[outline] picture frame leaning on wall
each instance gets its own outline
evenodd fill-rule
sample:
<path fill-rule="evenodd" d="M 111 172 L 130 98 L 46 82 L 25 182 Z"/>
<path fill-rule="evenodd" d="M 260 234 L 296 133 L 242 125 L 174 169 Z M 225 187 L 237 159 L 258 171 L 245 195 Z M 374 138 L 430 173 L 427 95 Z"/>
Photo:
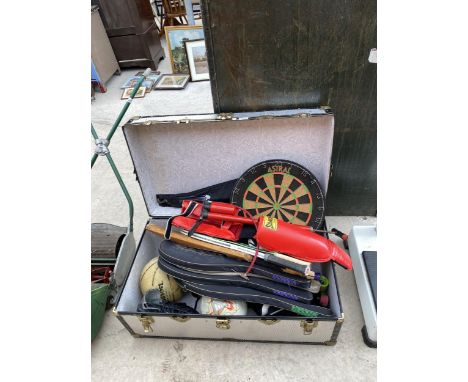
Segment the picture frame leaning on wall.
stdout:
<path fill-rule="evenodd" d="M 191 79 L 191 81 L 195 82 L 200 81 L 209 80 L 209 70 L 206 50 L 205 43 L 205 39 L 199 39 L 193 40 L 185 41 L 185 47 L 187 58 Z"/>
<path fill-rule="evenodd" d="M 166 40 L 173 74 L 188 74 L 190 73 L 188 65 L 186 52 L 184 44 L 185 41 L 204 39 L 204 32 L 202 26 L 167 26 L 164 28 L 165 32 Z"/>

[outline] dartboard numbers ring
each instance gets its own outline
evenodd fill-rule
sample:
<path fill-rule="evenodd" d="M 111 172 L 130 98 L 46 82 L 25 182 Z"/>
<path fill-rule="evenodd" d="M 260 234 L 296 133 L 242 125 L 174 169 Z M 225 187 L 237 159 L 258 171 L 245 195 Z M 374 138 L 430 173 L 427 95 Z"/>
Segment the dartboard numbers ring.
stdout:
<path fill-rule="evenodd" d="M 319 228 L 323 221 L 325 209 L 325 199 L 319 183 L 315 176 L 308 170 L 297 163 L 285 160 L 271 160 L 256 164 L 245 172 L 238 180 L 233 190 L 231 201 L 235 204 L 241 206 L 251 213 L 253 217 L 268 216 L 277 218 L 294 224 L 311 226 L 315 229 Z"/>

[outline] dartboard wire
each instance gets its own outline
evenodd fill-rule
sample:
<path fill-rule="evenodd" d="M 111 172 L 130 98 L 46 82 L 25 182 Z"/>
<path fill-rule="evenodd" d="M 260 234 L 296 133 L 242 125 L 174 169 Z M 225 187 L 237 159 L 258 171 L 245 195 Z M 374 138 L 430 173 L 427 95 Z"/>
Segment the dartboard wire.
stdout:
<path fill-rule="evenodd" d="M 256 217 L 260 216 L 266 212 L 264 211 L 271 211 L 271 208 L 267 209 L 265 209 L 262 211 L 259 209 L 251 208 L 253 209 L 247 209 L 252 216 Z"/>
<path fill-rule="evenodd" d="M 253 216 L 256 218 L 263 215 L 263 216 L 268 215 L 269 217 L 272 210 L 273 212 L 273 208 L 270 208 L 270 209 L 261 213 L 261 215 L 257 210 L 256 213 L 257 211 L 256 215 Z"/>
<path fill-rule="evenodd" d="M 307 213 L 312 213 L 313 205 L 312 201 L 307 203 L 305 203 L 293 205 L 286 205 L 288 206 L 281 205 L 281 209 L 285 209 L 295 211 Z"/>
<path fill-rule="evenodd" d="M 282 212 L 286 219 L 286 221 L 291 222 L 289 223 L 294 223 L 294 220 L 296 220 L 296 216 L 294 216 L 288 212 L 283 210 Z"/>
<path fill-rule="evenodd" d="M 273 202 L 275 203 L 277 202 L 276 198 L 275 185 L 274 181 L 274 177 L 273 173 L 268 173 L 263 176 L 263 178 L 272 197 Z"/>
<path fill-rule="evenodd" d="M 280 189 L 280 193 L 278 197 L 277 201 L 280 202 L 284 196 L 284 194 L 288 191 L 291 184 L 295 177 L 294 177 L 290 175 L 286 176 L 285 174 L 281 174 L 283 175 L 283 181 L 281 182 Z M 286 182 L 285 184 L 285 180 L 286 178 Z"/>
<path fill-rule="evenodd" d="M 308 196 L 308 202 L 300 203 L 299 203 L 297 199 L 296 203 L 296 207 L 295 216 L 297 216 L 298 217 L 300 213 L 304 213 L 307 217 L 305 219 L 305 225 L 309 225 L 309 222 L 312 220 L 313 216 L 313 202 L 312 197 L 309 193 Z"/>
<path fill-rule="evenodd" d="M 278 215 L 280 219 L 284 221 L 288 221 L 288 220 L 284 214 L 282 210 L 278 210 Z"/>
<path fill-rule="evenodd" d="M 295 222 L 298 221 L 305 225 L 307 224 L 307 221 L 304 221 L 296 216 L 291 215 L 289 212 L 283 210 L 282 212 L 288 219 L 288 221 L 292 223 L 297 224 L 299 224 Z"/>
<path fill-rule="evenodd" d="M 279 203 L 283 204 L 286 203 L 294 199 L 297 199 L 304 195 L 309 194 L 310 196 L 310 192 L 307 187 L 303 184 L 299 187 L 286 198 Z"/>
<path fill-rule="evenodd" d="M 271 204 L 263 203 L 258 201 L 248 200 L 244 200 L 243 206 L 243 208 L 248 209 L 269 208 L 270 206 L 271 208 Z"/>
<path fill-rule="evenodd" d="M 285 189 L 281 199 L 278 200 L 279 203 L 282 203 L 293 194 L 294 194 L 303 186 L 305 186 L 304 182 L 300 179 L 293 175 L 289 175 L 290 179 L 291 178 L 287 188 Z M 292 186 L 293 182 L 294 182 L 298 183 L 298 187 L 297 185 L 293 190 Z"/>
<path fill-rule="evenodd" d="M 277 209 L 276 214 L 277 219 L 281 220 L 285 221 L 284 220 L 281 213 L 280 214 L 280 210 L 278 210 Z"/>
<path fill-rule="evenodd" d="M 250 187 L 246 190 L 251 192 L 258 197 L 261 197 L 273 205 L 274 203 L 269 196 L 265 194 L 258 185 L 254 182 L 249 186 Z"/>
<path fill-rule="evenodd" d="M 258 206 L 253 208 L 255 211 L 255 217 L 262 216 L 260 215 L 265 213 L 265 211 L 262 211 L 261 213 L 260 209 L 264 209 L 267 208 L 266 212 L 267 211 L 271 211 L 272 205 L 273 204 L 267 201 L 267 203 L 262 203 L 262 207 L 260 207 Z M 255 202 L 258 203 L 260 203 L 260 197 L 257 193 Z M 257 186 L 262 193 L 263 191 L 263 190 L 257 184 Z"/>

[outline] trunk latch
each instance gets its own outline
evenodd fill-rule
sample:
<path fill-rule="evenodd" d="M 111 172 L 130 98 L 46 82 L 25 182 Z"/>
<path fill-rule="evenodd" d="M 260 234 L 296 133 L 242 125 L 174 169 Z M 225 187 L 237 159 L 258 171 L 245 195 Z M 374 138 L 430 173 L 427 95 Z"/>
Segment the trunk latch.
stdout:
<path fill-rule="evenodd" d="M 152 333 L 153 331 L 151 324 L 154 323 L 154 319 L 152 317 L 146 316 L 140 316 L 139 319 L 143 327 L 145 333 Z"/>
<path fill-rule="evenodd" d="M 219 329 L 226 330 L 230 329 L 230 320 L 228 319 L 217 319 L 216 322 L 216 327 Z"/>
<path fill-rule="evenodd" d="M 302 320 L 300 324 L 304 331 L 304 335 L 308 335 L 312 334 L 313 329 L 317 327 L 318 325 L 318 321 L 314 321 Z"/>

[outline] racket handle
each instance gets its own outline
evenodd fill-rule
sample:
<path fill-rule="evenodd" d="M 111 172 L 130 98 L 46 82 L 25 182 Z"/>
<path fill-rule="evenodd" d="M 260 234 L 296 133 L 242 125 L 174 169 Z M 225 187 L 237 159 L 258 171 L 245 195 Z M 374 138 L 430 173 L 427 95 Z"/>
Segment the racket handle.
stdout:
<path fill-rule="evenodd" d="M 265 254 L 264 260 L 272 264 L 274 264 L 279 266 L 283 268 L 287 268 L 289 269 L 297 272 L 304 276 L 304 275 L 308 276 L 312 276 L 314 275 L 310 275 L 310 266 L 299 264 L 271 254 Z"/>

